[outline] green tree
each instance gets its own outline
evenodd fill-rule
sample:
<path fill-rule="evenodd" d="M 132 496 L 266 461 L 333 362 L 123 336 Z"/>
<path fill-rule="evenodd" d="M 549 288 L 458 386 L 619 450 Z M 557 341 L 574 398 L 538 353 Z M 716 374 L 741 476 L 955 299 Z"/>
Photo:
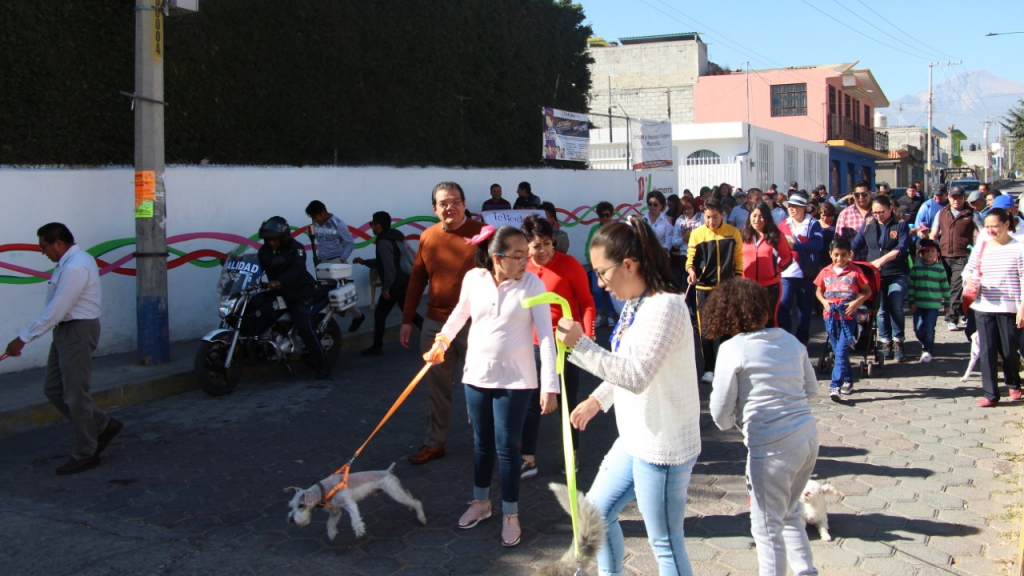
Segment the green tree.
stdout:
<path fill-rule="evenodd" d="M 1021 160 L 1024 160 L 1024 98 L 1018 102 L 1022 105 L 1009 110 L 1001 123 L 1004 128 L 1009 132 L 1012 143 L 1014 166 L 1010 167 L 1011 171 L 1017 169 Z"/>

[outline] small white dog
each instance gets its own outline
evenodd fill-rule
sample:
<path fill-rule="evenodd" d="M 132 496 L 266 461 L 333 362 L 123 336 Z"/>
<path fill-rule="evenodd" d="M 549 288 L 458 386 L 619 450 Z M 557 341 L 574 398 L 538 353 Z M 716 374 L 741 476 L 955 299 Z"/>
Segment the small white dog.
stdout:
<path fill-rule="evenodd" d="M 840 494 L 832 485 L 826 483 L 822 484 L 814 480 L 809 480 L 800 496 L 801 508 L 801 514 L 806 523 L 817 527 L 821 540 L 827 542 L 831 540 L 828 523 L 826 494 Z"/>
<path fill-rule="evenodd" d="M 607 532 L 607 525 L 600 512 L 593 503 L 586 499 L 584 492 L 577 492 L 580 545 L 580 563 L 584 574 L 596 573 L 595 557 L 597 553 L 605 541 Z M 545 566 L 535 572 L 533 576 L 575 576 L 578 572 L 574 545 L 571 542 L 569 548 L 560 559 Z M 567 486 L 562 484 L 550 483 L 549 487 L 555 495 L 559 503 L 566 512 L 570 514 L 570 501 Z"/>
<path fill-rule="evenodd" d="M 337 491 L 330 500 L 331 508 L 326 508 L 330 514 L 327 523 L 327 531 L 329 538 L 333 540 L 337 534 L 337 525 L 342 515 L 343 510 L 349 513 L 353 530 L 357 537 L 365 536 L 365 528 L 357 504 L 369 495 L 382 490 L 395 500 L 415 511 L 417 518 L 422 524 L 427 524 L 421 503 L 402 487 L 399 480 L 393 473 L 396 464 L 392 463 L 388 470 L 351 473 L 348 478 L 348 488 Z M 304 490 L 297 487 L 286 487 L 285 491 L 296 491 L 290 503 L 291 510 L 288 515 L 288 522 L 301 527 L 305 526 L 311 521 L 311 513 L 315 509 L 324 507 L 324 498 L 328 492 L 341 482 L 342 475 L 333 475 Z"/>
<path fill-rule="evenodd" d="M 976 331 L 971 337 L 971 355 L 967 369 L 960 381 L 963 382 L 967 382 L 975 368 L 979 360 L 980 354 L 980 350 L 979 335 Z"/>

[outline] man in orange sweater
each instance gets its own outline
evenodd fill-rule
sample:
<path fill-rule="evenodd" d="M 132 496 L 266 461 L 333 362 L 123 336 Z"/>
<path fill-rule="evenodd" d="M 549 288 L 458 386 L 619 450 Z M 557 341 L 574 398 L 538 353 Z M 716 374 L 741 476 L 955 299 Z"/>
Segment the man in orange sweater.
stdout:
<path fill-rule="evenodd" d="M 412 331 L 412 322 L 421 300 L 424 289 L 428 289 L 428 304 L 420 338 L 421 349 L 425 352 L 431 348 L 437 335 L 449 317 L 458 301 L 464 276 L 474 265 L 476 246 L 465 242 L 481 231 L 483 224 L 467 218 L 464 191 L 456 182 L 441 182 L 433 189 L 431 203 L 439 222 L 426 230 L 420 237 L 407 291 L 399 339 L 401 346 L 408 347 Z M 426 439 L 423 446 L 408 459 L 414 464 L 424 464 L 445 455 L 445 443 L 451 422 L 453 382 L 459 365 L 466 357 L 468 324 L 452 342 L 442 363 L 432 367 L 427 377 L 430 409 Z"/>

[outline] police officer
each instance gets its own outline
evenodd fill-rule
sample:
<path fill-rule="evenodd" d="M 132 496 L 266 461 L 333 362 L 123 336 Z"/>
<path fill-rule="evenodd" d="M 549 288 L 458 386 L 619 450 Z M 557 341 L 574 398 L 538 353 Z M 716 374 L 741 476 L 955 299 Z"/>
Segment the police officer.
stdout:
<path fill-rule="evenodd" d="M 315 297 L 315 281 L 306 268 L 305 252 L 303 246 L 291 236 L 289 225 L 283 217 L 275 216 L 262 223 L 258 235 L 265 242 L 258 252 L 259 263 L 267 275 L 270 289 L 279 291 L 287 304 L 297 332 L 302 339 L 313 366 L 317 369 L 317 379 L 330 379 L 330 367 L 326 365 L 323 347 L 313 328 L 311 316 Z"/>

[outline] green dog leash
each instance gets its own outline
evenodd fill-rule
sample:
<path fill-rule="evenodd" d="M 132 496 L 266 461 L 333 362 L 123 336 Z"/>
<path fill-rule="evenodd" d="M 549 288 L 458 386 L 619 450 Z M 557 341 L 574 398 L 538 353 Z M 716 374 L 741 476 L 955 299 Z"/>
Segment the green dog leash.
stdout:
<path fill-rule="evenodd" d="M 564 367 L 567 348 L 563 342 L 556 340 L 557 357 L 556 370 L 560 378 L 561 393 L 562 397 L 561 406 L 563 449 L 573 531 L 574 548 L 577 561 L 577 574 L 582 574 L 582 568 L 580 564 L 579 531 L 579 520 L 575 460 L 574 456 L 575 448 L 572 443 L 571 428 L 568 405 L 566 400 L 567 390 L 565 382 Z M 551 292 L 542 294 L 522 300 L 521 304 L 523 308 L 529 308 L 541 304 L 560 305 L 563 318 L 572 319 L 572 310 L 567 300 L 558 294 Z"/>

